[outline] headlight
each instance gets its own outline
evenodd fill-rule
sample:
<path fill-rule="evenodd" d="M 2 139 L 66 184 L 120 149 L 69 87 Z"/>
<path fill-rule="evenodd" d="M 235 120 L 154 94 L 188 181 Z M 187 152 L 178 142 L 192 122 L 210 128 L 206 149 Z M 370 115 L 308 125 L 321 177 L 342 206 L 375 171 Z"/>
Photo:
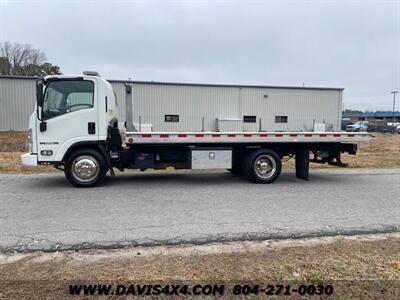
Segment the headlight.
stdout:
<path fill-rule="evenodd" d="M 28 138 L 28 150 L 30 154 L 32 151 L 32 130 L 31 127 L 28 131 L 27 140 Z"/>
<path fill-rule="evenodd" d="M 32 130 L 33 129 L 29 128 L 27 137 L 28 141 L 28 143 L 32 143 Z"/>

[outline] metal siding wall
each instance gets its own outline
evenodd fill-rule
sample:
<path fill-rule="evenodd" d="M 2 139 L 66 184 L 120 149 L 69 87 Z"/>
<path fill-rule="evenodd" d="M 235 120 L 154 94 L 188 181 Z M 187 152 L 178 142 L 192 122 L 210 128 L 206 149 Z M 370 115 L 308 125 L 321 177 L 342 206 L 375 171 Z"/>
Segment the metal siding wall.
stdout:
<path fill-rule="evenodd" d="M 267 110 L 267 99 L 263 96 L 269 93 L 267 89 L 257 88 L 241 88 L 240 90 L 241 108 L 240 117 L 243 121 L 244 116 L 256 116 L 256 123 L 243 123 L 243 131 L 251 132 L 260 130 L 260 118 L 262 126 L 261 129 L 263 129 L 263 126 L 266 121 L 266 117 L 270 114 Z"/>
<path fill-rule="evenodd" d="M 36 94 L 36 81 L 33 79 L 12 79 L 0 78 L 0 131 L 14 130 L 19 131 L 24 131 L 28 129 L 28 125 L 29 117 L 34 108 L 36 100 L 35 98 Z"/>
<path fill-rule="evenodd" d="M 266 131 L 313 131 L 313 122 L 327 124 L 327 129 L 340 130 L 341 91 L 337 90 L 317 90 L 274 88 L 207 87 L 171 85 L 149 84 L 134 84 L 133 109 L 134 123 L 139 123 L 139 115 L 142 123 L 153 124 L 153 131 L 202 131 L 202 120 L 204 116 L 204 131 L 217 131 L 216 118 L 238 118 L 242 120 L 244 115 L 254 115 L 258 118 L 256 123 L 243 123 L 243 131 L 258 131 L 260 127 L 259 121 L 261 117 L 261 130 Z M 164 114 L 176 114 L 180 116 L 179 123 L 164 123 Z M 288 123 L 275 123 L 275 116 L 288 116 Z"/>
<path fill-rule="evenodd" d="M 120 128 L 124 127 L 124 125 L 126 118 L 125 96 L 125 87 L 124 83 L 120 82 L 110 82 L 113 89 L 115 93 L 118 104 L 118 119 Z"/>
<path fill-rule="evenodd" d="M 283 88 L 253 88 L 171 85 L 135 83 L 133 87 L 133 107 L 134 123 L 139 123 L 139 114 L 143 123 L 153 124 L 153 131 L 202 131 L 202 120 L 204 116 L 204 131 L 213 131 L 217 129 L 216 118 L 236 118 L 243 119 L 243 115 L 257 115 L 257 123 L 243 123 L 243 131 L 259 131 L 259 118 L 262 118 L 262 131 L 300 131 L 313 130 L 313 121 L 331 124 L 334 130 L 340 130 L 340 117 L 342 98 L 342 91 L 336 90 L 291 89 Z M 0 78 L 0 130 L 27 130 L 29 116 L 33 110 L 35 102 L 35 79 L 16 79 Z M 115 82 L 111 81 L 118 103 L 120 125 L 123 126 L 125 119 L 125 87 L 123 82 Z M 180 114 L 180 123 L 164 123 L 164 114 Z M 288 123 L 275 123 L 275 115 L 288 116 Z M 265 99 L 264 95 L 269 95 Z"/>
<path fill-rule="evenodd" d="M 0 131 L 14 130 L 17 131 L 23 131 L 27 130 L 28 126 L 29 117 L 34 108 L 36 100 L 36 79 L 29 79 L 17 78 L 19 79 L 0 78 Z M 112 85 L 117 97 L 119 110 L 122 114 L 121 125 L 123 125 L 125 118 L 125 85 L 121 82 L 111 82 Z"/>
<path fill-rule="evenodd" d="M 262 118 L 262 131 L 312 131 L 314 122 L 327 124 L 327 130 L 332 127 L 332 130 L 340 130 L 340 124 L 341 92 L 338 90 L 318 90 L 271 88 L 244 88 L 241 93 L 242 107 L 242 111 L 243 115 L 257 115 L 257 121 Z M 275 116 L 288 116 L 288 123 L 275 123 Z M 249 128 L 244 129 L 250 131 L 254 128 L 260 128 L 250 123 L 245 123 Z M 267 94 L 267 98 L 263 97 Z"/>
<path fill-rule="evenodd" d="M 204 117 L 204 131 L 215 131 L 217 126 L 216 122 L 216 118 L 226 118 L 239 117 L 239 88 L 214 87 L 150 84 L 134 84 L 133 107 L 134 123 L 139 123 L 139 115 L 142 124 L 153 124 L 153 131 L 202 131 L 203 127 L 202 122 Z M 179 122 L 165 122 L 163 117 L 167 114 L 174 115 L 179 115 Z"/>

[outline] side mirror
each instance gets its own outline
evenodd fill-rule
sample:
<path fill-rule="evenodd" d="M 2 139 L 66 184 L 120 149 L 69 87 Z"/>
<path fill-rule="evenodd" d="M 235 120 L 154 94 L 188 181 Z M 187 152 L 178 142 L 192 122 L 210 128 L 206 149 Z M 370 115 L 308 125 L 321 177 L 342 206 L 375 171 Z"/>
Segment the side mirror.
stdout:
<path fill-rule="evenodd" d="M 36 90 L 36 94 L 37 102 L 38 107 L 43 107 L 44 100 L 43 87 L 43 83 L 41 82 L 37 82 Z"/>

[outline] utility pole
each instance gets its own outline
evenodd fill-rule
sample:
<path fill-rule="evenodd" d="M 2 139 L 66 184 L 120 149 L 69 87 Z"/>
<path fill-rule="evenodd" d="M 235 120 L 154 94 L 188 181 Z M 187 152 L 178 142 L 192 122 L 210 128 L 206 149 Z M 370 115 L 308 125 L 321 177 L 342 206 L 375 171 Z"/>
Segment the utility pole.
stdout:
<path fill-rule="evenodd" d="M 393 91 L 391 92 L 393 95 L 393 105 L 392 118 L 392 122 L 393 132 L 391 133 L 396 133 L 395 120 L 395 104 L 396 94 L 400 92 L 398 91 Z"/>

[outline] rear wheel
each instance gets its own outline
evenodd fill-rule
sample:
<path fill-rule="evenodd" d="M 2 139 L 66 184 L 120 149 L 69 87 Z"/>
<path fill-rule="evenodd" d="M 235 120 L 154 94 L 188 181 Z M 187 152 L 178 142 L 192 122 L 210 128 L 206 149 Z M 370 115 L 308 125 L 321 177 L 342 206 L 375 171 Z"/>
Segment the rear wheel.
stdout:
<path fill-rule="evenodd" d="M 279 177 L 281 170 L 281 162 L 280 158 L 277 153 L 269 149 L 262 149 L 257 151 L 248 153 L 245 157 L 243 163 L 243 172 L 246 177 L 253 182 L 260 183 L 271 183 Z"/>
<path fill-rule="evenodd" d="M 65 164 L 64 172 L 66 177 L 71 184 L 77 187 L 91 187 L 95 186 L 101 182 L 104 178 L 107 172 L 108 168 L 105 160 L 102 154 L 97 151 L 93 149 L 87 148 L 76 150 L 68 159 Z"/>

